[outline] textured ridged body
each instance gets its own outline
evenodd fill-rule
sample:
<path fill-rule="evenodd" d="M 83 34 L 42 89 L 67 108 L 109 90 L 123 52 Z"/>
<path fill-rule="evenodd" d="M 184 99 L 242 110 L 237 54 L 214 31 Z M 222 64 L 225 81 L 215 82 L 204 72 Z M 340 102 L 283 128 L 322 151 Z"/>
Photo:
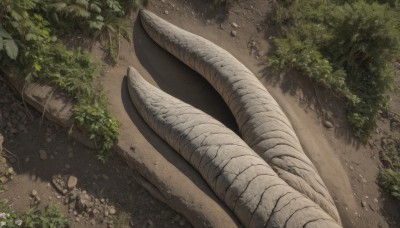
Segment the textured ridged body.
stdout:
<path fill-rule="evenodd" d="M 340 219 L 337 209 L 326 187 L 313 164 L 303 151 L 299 141 L 289 121 L 277 103 L 253 73 L 229 53 L 206 39 L 181 29 L 167 22 L 150 12 L 142 10 L 140 14 L 143 27 L 152 39 L 162 47 L 201 75 L 217 90 L 229 107 L 235 117 L 244 141 L 268 163 L 285 182 L 308 197 L 319 205 L 340 224 Z"/>
<path fill-rule="evenodd" d="M 136 108 L 147 124 L 196 169 L 219 198 L 224 201 L 246 227 L 341 227 L 321 207 L 291 187 L 277 175 L 273 169 L 260 157 L 238 136 L 228 128 L 218 121 L 201 111 L 165 93 L 146 82 L 134 68 L 128 68 L 128 88 L 131 99 Z"/>

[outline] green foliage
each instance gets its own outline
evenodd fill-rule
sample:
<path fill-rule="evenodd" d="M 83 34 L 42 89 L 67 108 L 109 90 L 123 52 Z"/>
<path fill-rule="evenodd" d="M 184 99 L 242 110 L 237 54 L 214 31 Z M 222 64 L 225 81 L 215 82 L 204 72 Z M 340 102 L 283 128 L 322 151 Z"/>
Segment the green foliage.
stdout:
<path fill-rule="evenodd" d="M 14 60 L 17 58 L 18 52 L 18 47 L 17 45 L 11 36 L 3 27 L 0 22 L 0 51 L 5 50 L 7 55 L 10 59 Z"/>
<path fill-rule="evenodd" d="M 119 135 L 119 124 L 116 119 L 112 116 L 110 112 L 105 108 L 107 104 L 105 96 L 98 96 L 94 101 L 88 102 L 82 102 L 74 108 L 74 117 L 77 123 L 82 126 L 88 131 L 90 139 L 94 141 L 99 148 L 100 152 L 97 156 L 100 161 L 105 162 L 109 154 L 108 152 L 110 151 L 115 143 L 118 139 Z"/>
<path fill-rule="evenodd" d="M 97 1 L 78 0 L 63 1 L 49 0 L 5 0 L 0 2 L 0 68 L 18 75 L 22 75 L 27 82 L 38 81 L 54 85 L 60 88 L 76 101 L 77 107 L 74 111 L 76 124 L 85 128 L 91 135 L 91 139 L 95 141 L 100 151 L 99 156 L 103 161 L 114 143 L 118 140 L 119 124 L 108 110 L 106 100 L 98 86 L 96 80 L 101 71 L 100 67 L 87 55 L 78 50 L 70 51 L 53 36 L 58 31 L 54 31 L 54 21 L 45 19 L 53 13 L 59 12 L 63 19 L 69 19 L 77 25 L 86 24 L 88 15 L 83 10 L 90 8 L 95 11 L 104 12 L 93 6 Z M 115 16 L 105 18 L 105 24 L 103 28 L 109 31 L 108 35 L 115 34 L 130 38 L 125 21 Z M 123 14 L 121 5 L 115 0 L 103 1 L 110 9 L 111 14 Z M 113 20 L 118 20 L 120 25 L 124 25 L 125 29 L 113 27 L 117 23 Z M 119 53 L 112 52 L 116 60 Z M 53 9 L 48 12 L 44 13 L 43 9 Z M 116 37 L 109 38 L 114 42 Z M 82 116 L 88 117 L 80 121 Z M 97 125 L 93 127 L 94 121 Z"/>
<path fill-rule="evenodd" d="M 68 219 L 64 218 L 57 208 L 53 206 L 45 208 L 44 210 L 39 210 L 33 207 L 24 214 L 18 214 L 13 211 L 6 205 L 0 200 L 0 227 L 17 228 L 17 227 L 36 228 L 64 228 L 70 226 L 70 222 Z"/>
<path fill-rule="evenodd" d="M 381 171 L 378 177 L 378 182 L 382 185 L 384 189 L 385 189 L 392 194 L 391 195 L 400 200 L 400 155 L 394 146 L 392 146 L 382 155 L 381 159 L 384 164 L 385 164 L 386 168 Z"/>
<path fill-rule="evenodd" d="M 372 1 L 368 3 L 363 1 L 318 0 L 302 1 L 287 0 L 283 1 L 275 1 L 274 21 L 280 29 L 281 37 L 274 40 L 275 52 L 269 61 L 272 66 L 282 68 L 292 68 L 301 72 L 320 84 L 333 90 L 344 97 L 348 102 L 348 119 L 356 134 L 360 139 L 365 140 L 373 130 L 381 109 L 386 108 L 389 99 L 388 93 L 392 88 L 395 76 L 394 62 L 400 55 L 400 12 L 386 4 L 382 5 Z M 395 6 L 397 1 L 391 1 L 391 5 Z"/>
<path fill-rule="evenodd" d="M 131 41 L 131 32 L 129 23 L 125 16 L 133 9 L 143 4 L 147 4 L 147 1 L 131 0 L 97 0 L 93 1 L 89 0 L 45 0 L 46 4 L 42 4 L 42 10 L 46 13 L 48 20 L 53 22 L 61 28 L 57 31 L 62 33 L 66 31 L 78 29 L 88 36 L 95 40 L 101 41 L 106 48 L 111 63 L 116 64 L 118 60 L 119 44 L 118 40 L 119 40 L 121 36 Z"/>

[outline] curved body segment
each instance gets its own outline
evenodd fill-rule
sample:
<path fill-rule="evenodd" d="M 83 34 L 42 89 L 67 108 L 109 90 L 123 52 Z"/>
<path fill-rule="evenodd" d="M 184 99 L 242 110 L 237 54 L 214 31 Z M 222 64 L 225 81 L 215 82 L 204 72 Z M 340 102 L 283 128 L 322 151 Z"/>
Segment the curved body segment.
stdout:
<path fill-rule="evenodd" d="M 289 121 L 275 100 L 252 72 L 228 52 L 208 40 L 179 28 L 158 17 L 154 14 L 145 10 L 141 10 L 140 16 L 143 27 L 150 37 L 162 47 L 204 77 L 222 97 L 229 107 L 235 117 L 244 141 L 269 164 L 284 181 L 319 205 L 335 220 L 340 224 L 340 218 L 335 205 L 326 187 L 313 164 L 304 152 L 296 135 Z"/>
<path fill-rule="evenodd" d="M 201 111 L 165 93 L 146 82 L 134 68 L 128 68 L 128 88 L 131 99 L 134 105 L 147 124 L 188 162 L 196 169 L 215 193 L 234 213 L 246 227 L 339 227 L 341 226 L 317 204 L 294 189 L 281 179 L 269 165 L 260 157 L 235 133 L 218 121 Z"/>

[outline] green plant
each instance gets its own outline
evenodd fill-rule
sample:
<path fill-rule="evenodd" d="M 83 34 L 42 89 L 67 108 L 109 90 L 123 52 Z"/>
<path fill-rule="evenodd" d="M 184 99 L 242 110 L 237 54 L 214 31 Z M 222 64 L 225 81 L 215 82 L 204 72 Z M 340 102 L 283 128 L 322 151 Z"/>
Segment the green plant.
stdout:
<path fill-rule="evenodd" d="M 38 210 L 37 208 L 30 208 L 27 212 L 23 214 L 19 214 L 11 210 L 11 208 L 7 206 L 4 202 L 0 200 L 0 227 L 14 228 L 18 227 L 35 228 L 64 228 L 70 226 L 70 221 L 63 216 L 56 207 L 52 206 L 46 208 L 42 210 Z"/>
<path fill-rule="evenodd" d="M 106 154 L 118 140 L 118 123 L 111 115 L 107 108 L 107 103 L 103 96 L 96 80 L 101 71 L 99 64 L 95 63 L 90 57 L 79 50 L 69 50 L 54 37 L 55 32 L 49 21 L 44 18 L 50 16 L 39 9 L 45 9 L 44 3 L 51 1 L 37 0 L 5 0 L 0 2 L 0 68 L 15 75 L 22 75 L 27 82 L 38 81 L 56 86 L 66 92 L 76 103 L 78 108 L 74 109 L 74 117 L 85 115 L 81 110 L 88 112 L 85 116 L 94 116 L 93 109 L 84 109 L 78 107 L 95 107 L 96 113 L 103 113 L 91 118 L 83 118 L 83 123 L 79 118 L 75 118 L 76 124 L 85 128 L 91 135 L 91 139 L 95 141 L 100 151 L 99 158 L 104 161 Z M 52 4 L 58 3 L 67 15 L 72 15 L 79 25 L 79 18 L 85 17 L 85 13 L 76 11 L 85 5 L 85 1 L 75 0 L 64 2 L 52 0 Z M 116 13 L 121 6 L 110 0 L 106 2 Z M 93 132 L 93 121 L 94 117 L 102 132 Z M 108 29 L 112 29 L 111 25 L 107 25 Z M 125 34 L 122 30 L 117 34 Z"/>
<path fill-rule="evenodd" d="M 17 58 L 18 52 L 18 47 L 17 45 L 11 36 L 3 27 L 0 22 L 0 51 L 5 51 L 7 55 L 10 59 L 14 60 Z"/>
<path fill-rule="evenodd" d="M 107 104 L 106 96 L 101 96 L 96 97 L 94 101 L 86 102 L 82 102 L 74 108 L 74 117 L 77 124 L 84 127 L 88 131 L 90 140 L 93 140 L 100 151 L 97 156 L 100 161 L 105 162 L 109 154 L 109 152 L 117 141 L 119 136 L 119 124 L 118 122 L 105 107 Z"/>
<path fill-rule="evenodd" d="M 46 0 L 46 4 L 41 5 L 43 10 L 46 14 L 48 19 L 61 27 L 65 30 L 74 30 L 78 29 L 92 39 L 101 42 L 107 51 L 108 56 L 112 64 L 116 64 L 118 61 L 119 45 L 119 40 L 121 36 L 131 42 L 131 32 L 129 22 L 126 18 L 127 13 L 143 4 L 147 4 L 147 0 L 142 1 L 140 0 L 69 0 Z"/>
<path fill-rule="evenodd" d="M 390 146 L 381 156 L 381 160 L 385 166 L 385 168 L 379 173 L 378 180 L 384 189 L 385 189 L 392 194 L 391 195 L 398 199 L 400 199 L 400 155 L 397 150 L 394 146 Z"/>
<path fill-rule="evenodd" d="M 395 10 L 397 0 L 385 5 L 376 3 L 376 1 L 356 1 L 322 0 L 298 1 L 287 0 L 283 1 L 274 1 L 275 8 L 273 17 L 273 21 L 279 28 L 280 37 L 274 40 L 275 50 L 269 61 L 270 65 L 281 69 L 290 68 L 299 71 L 318 83 L 333 90 L 344 97 L 347 101 L 348 120 L 355 133 L 361 140 L 365 141 L 374 129 L 380 110 L 386 108 L 389 99 L 388 93 L 392 88 L 395 76 L 394 63 L 400 54 L 400 12 Z"/>

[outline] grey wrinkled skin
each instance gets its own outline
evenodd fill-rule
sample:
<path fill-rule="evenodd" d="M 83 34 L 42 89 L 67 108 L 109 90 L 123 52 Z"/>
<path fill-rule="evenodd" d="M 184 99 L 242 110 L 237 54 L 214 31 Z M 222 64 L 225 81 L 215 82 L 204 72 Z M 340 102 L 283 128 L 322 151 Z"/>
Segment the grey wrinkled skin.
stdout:
<path fill-rule="evenodd" d="M 269 165 L 259 156 L 238 136 L 232 131 L 221 123 L 203 112 L 167 94 L 151 85 L 142 78 L 136 70 L 130 67 L 128 71 L 128 89 L 132 102 L 147 124 L 188 162 L 200 174 L 215 193 L 234 213 L 246 227 L 340 227 L 340 225 L 317 204 L 294 189 L 281 179 Z"/>
<path fill-rule="evenodd" d="M 154 14 L 145 10 L 141 10 L 140 16 L 143 27 L 150 37 L 162 47 L 204 77 L 222 97 L 229 107 L 235 117 L 244 141 L 270 165 L 280 177 L 291 186 L 314 201 L 337 221 L 341 223 L 337 209 L 326 187 L 313 164 L 304 152 L 296 135 L 289 121 L 277 103 L 253 73 L 228 52 L 208 40 L 179 28 L 158 17 Z"/>

